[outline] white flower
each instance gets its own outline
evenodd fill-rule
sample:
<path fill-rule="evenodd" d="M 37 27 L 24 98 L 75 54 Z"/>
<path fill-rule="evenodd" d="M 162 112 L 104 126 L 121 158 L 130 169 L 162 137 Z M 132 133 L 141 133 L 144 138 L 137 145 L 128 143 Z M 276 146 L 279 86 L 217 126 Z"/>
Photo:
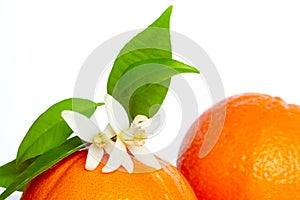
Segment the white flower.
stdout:
<path fill-rule="evenodd" d="M 114 143 L 110 138 L 114 137 L 116 135 L 108 124 L 103 132 L 88 118 L 80 113 L 68 110 L 64 110 L 61 115 L 66 122 L 73 131 L 75 133 L 83 140 L 89 143 L 92 143 L 89 148 L 85 166 L 86 170 L 94 170 L 99 164 L 102 159 L 105 150 L 108 154 L 112 151 Z"/>
<path fill-rule="evenodd" d="M 100 163 L 104 154 L 104 151 L 110 155 L 106 165 L 102 168 L 102 172 L 106 173 L 114 171 L 122 165 L 129 173 L 133 173 L 133 163 L 131 158 L 127 151 L 128 150 L 136 159 L 145 164 L 156 169 L 160 169 L 161 166 L 154 156 L 144 145 L 144 141 L 150 133 L 157 129 L 160 124 L 159 118 L 158 116 L 149 119 L 145 116 L 141 115 L 137 115 L 129 127 L 129 119 L 125 110 L 119 102 L 109 95 L 105 95 L 105 106 L 109 122 L 104 131 L 101 131 L 89 118 L 77 112 L 66 110 L 62 112 L 62 116 L 72 130 L 83 140 L 89 143 L 92 143 L 89 148 L 85 168 L 88 170 L 94 170 Z M 116 139 L 115 142 L 111 139 Z"/>
<path fill-rule="evenodd" d="M 134 119 L 131 125 L 129 125 L 129 119 L 125 110 L 119 102 L 109 95 L 105 95 L 105 105 L 110 125 L 116 134 L 117 138 L 114 148 L 111 153 L 108 161 L 105 166 L 102 170 L 104 172 L 109 172 L 113 171 L 117 169 L 122 165 L 126 165 L 133 162 L 132 161 L 130 156 L 127 152 L 127 148 L 135 158 L 146 165 L 152 167 L 156 169 L 160 169 L 162 167 L 154 156 L 144 145 L 144 140 L 147 139 L 147 136 L 155 131 L 159 127 L 160 123 L 158 116 L 149 119 L 145 116 L 141 115 L 137 115 Z M 133 172 L 126 170 L 130 173 Z"/>

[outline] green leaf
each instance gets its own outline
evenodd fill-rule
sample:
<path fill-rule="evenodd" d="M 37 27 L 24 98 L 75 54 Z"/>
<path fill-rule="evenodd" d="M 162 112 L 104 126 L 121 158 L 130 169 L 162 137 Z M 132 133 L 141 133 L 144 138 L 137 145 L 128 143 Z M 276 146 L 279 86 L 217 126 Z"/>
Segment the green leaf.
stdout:
<path fill-rule="evenodd" d="M 15 160 L 12 161 L 0 167 L 0 186 L 6 188 L 7 186 L 13 182 L 13 181 L 18 175 L 23 170 L 18 170 L 16 167 L 16 165 Z"/>
<path fill-rule="evenodd" d="M 115 88 L 119 80 L 124 74 L 127 69 L 133 64 L 139 62 L 151 59 L 169 58 L 170 60 L 172 57 L 172 53 L 169 28 L 171 12 L 172 12 L 172 6 L 168 7 L 161 16 L 147 28 L 132 39 L 123 47 L 115 61 L 108 80 L 107 89 L 108 94 L 110 94 L 119 101 L 121 100 L 114 93 L 118 93 Z M 162 81 L 157 84 L 152 84 L 150 87 L 146 85 L 140 89 L 149 94 L 153 93 L 156 91 L 161 90 L 161 83 L 169 87 L 170 80 L 165 80 L 167 81 Z M 122 104 L 128 112 L 129 110 L 128 106 L 126 109 L 126 106 L 130 103 L 129 102 Z M 149 104 L 154 105 L 156 104 L 156 102 L 148 101 Z M 131 115 L 132 119 L 135 116 Z M 166 88 L 165 93 L 168 92 Z"/>
<path fill-rule="evenodd" d="M 114 95 L 125 108 L 129 108 L 129 112 L 131 116 L 135 116 L 141 114 L 148 116 L 154 115 L 158 110 L 164 99 L 168 89 L 169 83 L 170 78 L 175 75 L 182 73 L 199 73 L 198 69 L 188 65 L 176 60 L 165 58 L 159 59 L 154 59 L 138 62 L 128 67 L 124 74 L 118 82 L 115 88 L 116 88 Z M 148 87 L 146 91 L 144 88 L 145 84 Z M 149 87 L 150 87 L 153 92 L 149 93 Z"/>
<path fill-rule="evenodd" d="M 44 153 L 51 149 L 60 145 L 72 134 L 72 130 L 69 127 L 65 122 L 61 116 L 61 112 L 64 110 L 73 110 L 77 112 L 81 113 L 89 117 L 94 113 L 98 105 L 92 101 L 85 99 L 71 98 L 62 101 L 52 106 L 42 114 L 38 118 L 33 124 L 28 131 L 20 145 L 18 151 L 16 161 L 17 167 L 23 162 L 31 158 L 35 157 Z"/>
<path fill-rule="evenodd" d="M 15 191 L 19 190 L 24 187 L 33 179 L 60 161 L 64 158 L 68 156 L 77 151 L 86 145 L 87 144 L 83 144 L 79 137 L 73 137 L 61 145 L 47 152 L 40 156 L 29 166 L 20 174 L 15 179 L 0 196 L 0 200 L 4 200 L 6 198 Z"/>
<path fill-rule="evenodd" d="M 0 187 L 2 187 L 6 188 L 15 180 L 17 176 L 25 170 L 36 158 L 32 158 L 22 163 L 22 165 L 18 167 L 16 165 L 16 161 L 14 160 L 0 167 Z M 22 189 L 24 188 L 20 188 L 20 191 L 24 190 Z"/>

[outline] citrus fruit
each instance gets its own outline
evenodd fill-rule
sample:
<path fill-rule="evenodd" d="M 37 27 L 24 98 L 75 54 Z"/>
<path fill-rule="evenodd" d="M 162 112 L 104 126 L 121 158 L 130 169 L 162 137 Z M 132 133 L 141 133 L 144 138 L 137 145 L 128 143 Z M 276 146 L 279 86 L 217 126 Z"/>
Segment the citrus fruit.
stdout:
<path fill-rule="evenodd" d="M 121 170 L 106 174 L 100 172 L 103 166 L 102 162 L 94 171 L 89 171 L 85 170 L 85 160 L 87 155 L 87 151 L 80 151 L 64 159 L 52 168 L 46 171 L 31 181 L 24 191 L 21 200 L 36 200 L 45 199 L 49 200 L 56 199 L 71 200 L 78 199 L 98 199 L 96 200 L 119 199 L 137 200 L 143 199 L 147 200 L 160 199 L 182 199 L 195 200 L 196 198 L 192 189 L 189 184 L 179 171 L 175 167 L 168 165 L 160 170 L 142 173 L 136 173 L 130 174 Z M 147 167 L 137 161 L 134 161 L 136 170 Z"/>
<path fill-rule="evenodd" d="M 178 167 L 190 183 L 194 190 L 198 199 L 212 200 L 229 199 L 253 199 L 257 200 L 266 199 L 279 200 L 300 199 L 300 106 L 285 103 L 281 98 L 260 94 L 242 94 L 228 98 L 212 107 L 202 114 L 198 120 L 193 124 L 188 133 L 186 138 L 182 144 L 180 152 L 181 156 L 178 160 Z M 198 157 L 206 134 L 211 127 L 212 112 L 222 112 L 226 105 L 225 121 L 221 130 L 220 136 L 216 144 L 208 154 L 202 158 Z"/>

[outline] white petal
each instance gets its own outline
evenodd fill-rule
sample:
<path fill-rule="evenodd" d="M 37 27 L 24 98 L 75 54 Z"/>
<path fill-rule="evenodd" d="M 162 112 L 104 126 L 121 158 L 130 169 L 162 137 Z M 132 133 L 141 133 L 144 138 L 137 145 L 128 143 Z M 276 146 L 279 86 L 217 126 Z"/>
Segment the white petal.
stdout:
<path fill-rule="evenodd" d="M 133 171 L 134 166 L 132 160 L 130 156 L 126 153 L 124 157 L 124 160 L 122 164 L 121 165 L 129 172 L 127 173 L 132 173 Z M 105 147 L 104 146 L 105 152 L 107 152 L 110 156 L 114 147 L 114 142 L 112 142 L 108 143 Z"/>
<path fill-rule="evenodd" d="M 80 114 L 80 113 L 68 110 L 63 110 L 65 111 L 62 111 L 61 115 L 66 122 L 73 131 L 75 133 L 83 140 L 87 142 L 92 142 L 93 137 L 99 133 L 100 133 L 100 129 L 87 117 L 84 115 Z"/>
<path fill-rule="evenodd" d="M 108 143 L 103 147 L 106 153 L 110 155 L 112 152 L 114 148 L 114 144 L 116 144 L 112 141 L 111 141 Z"/>
<path fill-rule="evenodd" d="M 147 117 L 143 115 L 139 115 L 135 116 L 135 117 L 133 121 L 133 124 L 136 125 L 140 124 L 140 123 L 145 121 L 148 120 L 148 117 Z"/>
<path fill-rule="evenodd" d="M 146 132 L 147 133 L 152 133 L 156 131 L 159 127 L 161 125 L 160 116 L 161 115 L 157 115 L 152 118 L 149 119 L 151 119 L 151 123 L 150 125 L 145 127 L 144 129 Z"/>
<path fill-rule="evenodd" d="M 126 154 L 124 158 L 124 160 L 122 164 L 122 165 L 126 170 L 128 173 L 132 173 L 134 168 L 134 165 L 130 155 L 127 153 Z"/>
<path fill-rule="evenodd" d="M 108 173 L 114 171 L 119 168 L 124 161 L 125 155 L 126 153 L 127 155 L 126 148 L 123 142 L 118 138 L 116 141 L 116 142 L 108 160 L 105 166 L 103 167 L 102 172 L 104 173 Z"/>
<path fill-rule="evenodd" d="M 116 133 L 117 134 L 121 133 L 122 130 L 124 130 L 128 129 L 129 125 L 129 121 L 126 110 L 124 109 L 122 105 L 111 96 L 107 94 L 106 94 L 104 98 L 105 100 L 105 106 L 109 122 L 112 128 Z"/>
<path fill-rule="evenodd" d="M 133 154 L 136 159 L 146 165 L 158 170 L 159 169 L 161 169 L 161 165 L 160 164 L 153 154 L 144 146 L 128 146 L 128 148 L 132 154 Z"/>
<path fill-rule="evenodd" d="M 92 171 L 92 170 L 96 169 L 102 159 L 104 152 L 104 150 L 103 149 L 96 146 L 97 145 L 92 144 L 89 148 L 88 153 L 86 160 L 85 168 L 88 170 Z"/>
<path fill-rule="evenodd" d="M 106 128 L 104 129 L 103 133 L 105 133 L 105 135 L 109 138 L 111 138 L 115 136 L 116 134 L 110 125 L 111 124 L 107 124 Z"/>
<path fill-rule="evenodd" d="M 148 127 L 152 124 L 152 119 L 148 119 L 138 125 L 138 127 L 141 127 L 139 128 L 144 129 Z"/>

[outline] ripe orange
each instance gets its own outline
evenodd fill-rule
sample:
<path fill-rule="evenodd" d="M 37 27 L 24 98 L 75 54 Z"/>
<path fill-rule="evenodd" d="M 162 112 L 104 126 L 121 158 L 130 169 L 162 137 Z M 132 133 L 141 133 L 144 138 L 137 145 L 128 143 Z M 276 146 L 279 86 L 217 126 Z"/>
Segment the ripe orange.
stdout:
<path fill-rule="evenodd" d="M 212 109 L 207 110 L 193 125 L 189 131 L 187 136 L 181 147 L 181 156 L 178 161 L 178 168 L 183 173 L 194 189 L 198 199 L 213 200 L 245 199 L 266 200 L 264 199 L 281 200 L 300 199 L 300 107 L 295 105 L 287 104 L 280 98 L 261 94 L 243 94 L 231 97 L 213 106 L 214 112 L 220 112 L 226 104 L 225 122 L 219 139 L 217 143 L 209 154 L 203 158 L 199 158 L 199 152 L 203 143 L 204 137 L 210 127 L 212 113 Z"/>
<path fill-rule="evenodd" d="M 137 173 L 129 174 L 124 171 L 117 171 L 107 174 L 100 173 L 104 164 L 100 164 L 96 170 L 92 171 L 85 170 L 85 160 L 87 155 L 87 151 L 80 151 L 64 159 L 55 166 L 32 180 L 25 190 L 22 196 L 21 200 L 47 200 L 59 199 L 68 200 L 91 200 L 95 199 L 99 200 L 118 199 L 138 200 L 143 199 L 147 200 L 160 199 L 171 199 L 175 200 L 180 199 L 195 200 L 196 198 L 194 193 L 189 184 L 179 171 L 175 167 L 168 165 L 161 170 L 142 173 Z M 136 161 L 134 161 L 136 168 L 147 167 Z"/>

